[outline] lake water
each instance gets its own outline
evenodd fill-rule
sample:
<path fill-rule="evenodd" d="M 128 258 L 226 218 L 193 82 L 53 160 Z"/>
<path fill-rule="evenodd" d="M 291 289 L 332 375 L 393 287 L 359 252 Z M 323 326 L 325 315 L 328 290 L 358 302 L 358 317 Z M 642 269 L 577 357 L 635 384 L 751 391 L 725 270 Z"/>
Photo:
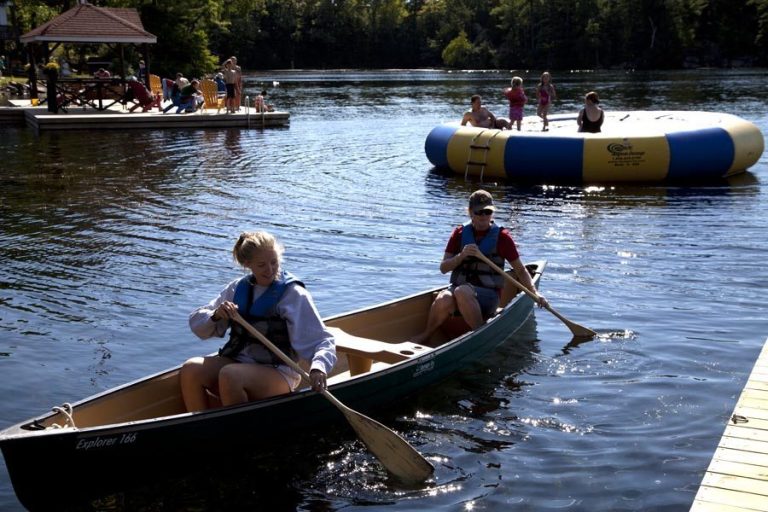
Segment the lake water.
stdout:
<path fill-rule="evenodd" d="M 451 226 L 464 222 L 467 195 L 482 185 L 497 197 L 499 222 L 511 228 L 524 260 L 548 259 L 541 289 L 557 311 L 604 334 L 598 339 L 575 345 L 567 328 L 544 309 L 492 355 L 380 416 L 436 464 L 435 479 L 422 489 L 393 489 L 360 443 L 347 430 L 334 428 L 269 453 L 254 454 L 236 470 L 200 467 L 74 508 L 108 510 L 492 510 L 687 510 L 768 332 L 765 255 L 768 250 L 768 157 L 731 183 L 705 186 L 523 187 L 501 182 L 480 183 L 434 172 L 423 153 L 426 134 L 438 123 L 459 118 L 473 93 L 483 94 L 487 107 L 500 114 L 506 110 L 500 93 L 511 73 L 381 72 L 277 72 L 247 77 L 247 95 L 269 84 L 268 102 L 291 112 L 291 128 L 262 130 L 101 131 L 35 134 L 26 128 L 0 126 L 0 429 L 40 413 L 214 350 L 218 344 L 199 342 L 187 328 L 187 312 L 212 298 L 237 273 L 229 252 L 239 231 L 266 228 L 286 242 L 286 265 L 305 280 L 324 316 L 388 300 L 446 282 L 438 267 Z M 586 91 L 596 89 L 608 110 L 707 110 L 738 114 L 768 132 L 768 71 L 704 71 L 649 72 L 554 72 L 559 94 L 553 113 L 576 112 Z M 0 510 L 19 509 L 5 466 L 0 463 Z M 538 73 L 519 72 L 530 91 Z"/>

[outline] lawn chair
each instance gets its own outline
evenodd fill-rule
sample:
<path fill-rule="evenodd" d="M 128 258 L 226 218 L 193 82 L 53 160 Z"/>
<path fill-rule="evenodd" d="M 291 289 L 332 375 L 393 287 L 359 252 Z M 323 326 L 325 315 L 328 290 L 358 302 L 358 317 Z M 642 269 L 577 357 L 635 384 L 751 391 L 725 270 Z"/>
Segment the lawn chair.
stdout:
<path fill-rule="evenodd" d="M 217 84 L 213 80 L 203 79 L 200 83 L 200 91 L 203 93 L 204 103 L 201 109 L 201 113 L 207 109 L 217 109 L 217 115 L 221 109 L 225 107 L 224 103 L 225 99 L 219 96 Z"/>
<path fill-rule="evenodd" d="M 151 106 L 155 106 L 160 110 L 162 110 L 162 104 L 164 97 L 162 83 L 161 79 L 158 75 L 150 74 L 149 77 L 150 85 L 150 89 L 156 103 Z"/>
<path fill-rule="evenodd" d="M 133 80 L 126 83 L 132 94 L 132 101 L 137 102 L 128 110 L 131 112 L 140 107 L 142 107 L 142 111 L 145 112 L 149 111 L 154 106 L 156 106 L 156 102 L 155 98 L 145 85 L 137 81 Z"/>

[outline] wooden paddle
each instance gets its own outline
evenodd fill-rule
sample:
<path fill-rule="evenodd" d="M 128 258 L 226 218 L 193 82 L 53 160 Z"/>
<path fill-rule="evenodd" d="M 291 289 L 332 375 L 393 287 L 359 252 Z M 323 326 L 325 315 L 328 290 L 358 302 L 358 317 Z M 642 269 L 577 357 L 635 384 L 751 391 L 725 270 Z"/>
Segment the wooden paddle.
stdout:
<path fill-rule="evenodd" d="M 571 321 L 558 312 L 547 303 L 544 307 L 564 323 L 570 330 L 574 336 L 583 338 L 597 336 L 596 332 L 588 328 Z M 483 254 L 478 251 L 477 257 L 483 261 L 509 281 L 536 301 L 537 295 L 502 269 L 495 264 Z"/>
<path fill-rule="evenodd" d="M 348 407 L 341 402 L 328 391 L 323 389 L 322 394 L 342 412 L 358 436 L 388 471 L 407 484 L 418 484 L 430 477 L 434 471 L 433 465 L 428 461 L 405 440 L 395 432 L 376 421 Z M 242 318 L 239 314 L 235 314 L 234 319 L 284 362 L 309 381 L 309 375 L 297 363 L 287 356 L 267 338 Z"/>

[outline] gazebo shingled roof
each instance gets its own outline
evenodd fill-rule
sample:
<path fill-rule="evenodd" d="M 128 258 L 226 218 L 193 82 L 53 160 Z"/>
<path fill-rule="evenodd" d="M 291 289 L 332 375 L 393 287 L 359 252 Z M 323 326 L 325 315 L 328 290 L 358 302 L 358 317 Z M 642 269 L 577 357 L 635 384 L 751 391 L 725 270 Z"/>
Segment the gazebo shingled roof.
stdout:
<path fill-rule="evenodd" d="M 132 8 L 112 8 L 98 7 L 84 2 L 72 8 L 46 23 L 26 33 L 20 37 L 21 43 L 44 42 L 75 43 L 115 43 L 136 44 L 157 43 L 157 37 L 144 29 L 137 10 Z"/>

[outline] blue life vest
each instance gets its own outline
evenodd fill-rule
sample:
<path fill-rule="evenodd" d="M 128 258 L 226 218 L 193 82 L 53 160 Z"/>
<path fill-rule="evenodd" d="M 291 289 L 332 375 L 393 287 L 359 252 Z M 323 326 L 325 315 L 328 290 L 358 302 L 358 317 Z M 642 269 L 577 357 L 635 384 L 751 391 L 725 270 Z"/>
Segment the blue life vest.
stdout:
<path fill-rule="evenodd" d="M 505 279 L 488 265 L 477 258 L 471 257 L 464 260 L 451 274 L 450 283 L 458 285 L 467 283 L 486 288 L 503 289 Z M 503 228 L 493 223 L 488 232 L 479 243 L 475 239 L 475 233 L 470 221 L 462 227 L 460 252 L 466 245 L 473 244 L 477 245 L 481 252 L 500 268 L 504 268 L 504 258 L 497 253 L 497 246 L 499 234 Z"/>
<path fill-rule="evenodd" d="M 294 283 L 304 287 L 304 284 L 291 274 L 286 271 L 282 271 L 277 278 L 254 302 L 253 298 L 255 278 L 251 275 L 243 278 L 237 283 L 233 300 L 243 318 L 266 337 L 282 351 L 294 360 L 299 360 L 291 345 L 286 320 L 278 315 L 277 308 L 278 303 L 289 286 Z M 257 357 L 258 362 L 270 364 L 282 364 L 281 360 L 264 346 L 259 339 L 252 336 L 240 325 L 232 322 L 229 341 L 219 351 L 220 356 L 235 358 L 248 344 L 256 344 L 261 345 L 263 357 Z"/>

